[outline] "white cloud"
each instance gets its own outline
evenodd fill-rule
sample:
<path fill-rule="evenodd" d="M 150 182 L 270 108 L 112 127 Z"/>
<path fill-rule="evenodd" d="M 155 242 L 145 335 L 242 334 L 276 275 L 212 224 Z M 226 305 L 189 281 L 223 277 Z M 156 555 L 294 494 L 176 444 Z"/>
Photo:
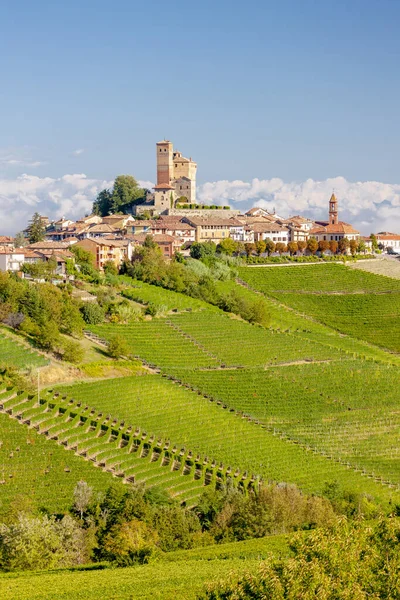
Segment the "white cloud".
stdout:
<path fill-rule="evenodd" d="M 73 155 L 78 156 L 84 153 L 84 149 L 82 148 L 81 148 L 74 150 L 72 153 Z"/>
<path fill-rule="evenodd" d="M 78 218 L 91 211 L 93 201 L 101 189 L 112 186 L 112 182 L 87 178 L 85 174 L 68 174 L 59 178 L 41 177 L 24 174 L 14 179 L 0 179 L 0 234 L 15 233 L 23 229 L 32 215 L 36 211 L 51 218 L 58 218 L 62 216 L 67 216 L 73 218 Z"/>
<path fill-rule="evenodd" d="M 236 181 L 220 181 L 205 183 L 198 188 L 198 200 L 204 203 L 228 204 L 243 211 L 255 205 L 263 207 L 271 211 L 275 208 L 276 212 L 283 216 L 298 214 L 317 219 L 327 219 L 328 201 L 333 189 L 339 201 L 339 215 L 340 219 L 351 223 L 363 233 L 368 234 L 372 231 L 389 230 L 400 231 L 400 184 L 387 184 L 379 182 L 350 182 L 341 176 L 321 181 L 307 180 L 303 182 L 286 182 L 277 178 L 266 180 L 254 179 L 250 182 Z"/>
<path fill-rule="evenodd" d="M 299 214 L 316 219 L 327 219 L 328 199 L 334 189 L 339 201 L 340 219 L 351 223 L 363 233 L 386 230 L 400 232 L 400 184 L 388 184 L 377 182 L 349 182 L 341 176 L 321 181 L 307 180 L 303 182 L 286 182 L 277 178 L 266 180 L 254 179 L 248 182 L 238 180 L 209 182 L 198 187 L 198 200 L 208 204 L 227 204 L 244 211 L 255 205 L 262 206 L 283 216 Z M 35 210 L 51 218 L 66 216 L 77 219 L 91 210 L 92 203 L 99 191 L 106 187 L 111 189 L 113 182 L 89 178 L 84 174 L 67 174 L 59 178 L 41 177 L 25 174 L 13 179 L 0 179 L 0 234 L 14 233 L 24 228 Z M 139 181 L 140 186 L 150 188 L 154 185 L 148 181 Z"/>
<path fill-rule="evenodd" d="M 30 167 L 35 168 L 46 165 L 47 163 L 43 161 L 24 160 L 15 158 L 0 158 L 0 163 L 1 165 L 14 167 L 12 166 L 26 167 Z"/>

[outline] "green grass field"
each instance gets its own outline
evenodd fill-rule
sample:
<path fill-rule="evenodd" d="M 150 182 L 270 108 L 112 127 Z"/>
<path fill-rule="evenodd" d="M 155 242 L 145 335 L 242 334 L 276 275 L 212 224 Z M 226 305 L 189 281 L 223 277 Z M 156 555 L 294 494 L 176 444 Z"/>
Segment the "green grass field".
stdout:
<path fill-rule="evenodd" d="M 27 347 L 21 342 L 17 341 L 15 337 L 9 337 L 0 331 L 0 365 L 11 366 L 20 369 L 26 369 L 32 367 L 40 367 L 46 365 L 49 361 L 43 356 Z"/>
<path fill-rule="evenodd" d="M 297 316 L 310 322 L 310 318 L 319 323 L 359 340 L 396 353 L 400 354 L 400 281 L 389 277 L 352 269 L 342 265 L 304 265 L 297 267 L 251 268 L 240 268 L 240 276 L 247 284 L 283 305 L 295 310 Z"/>
<path fill-rule="evenodd" d="M 0 597 L 5 600 L 96 600 L 99 596 L 105 600 L 195 600 L 202 591 L 206 582 L 228 576 L 229 572 L 255 569 L 260 560 L 271 554 L 278 556 L 288 554 L 287 536 L 271 536 L 271 537 L 219 545 L 185 551 L 167 553 L 156 562 L 147 565 L 121 569 L 89 570 L 63 570 L 48 572 L 6 574 L 0 575 Z"/>
<path fill-rule="evenodd" d="M 381 275 L 372 274 L 365 271 L 353 270 L 341 264 L 326 264 L 322 263 L 315 265 L 303 264 L 285 267 L 243 267 L 239 269 L 239 276 L 257 289 L 265 293 L 278 292 L 293 292 L 302 293 L 306 292 L 323 293 L 360 293 L 387 292 L 391 291 L 400 292 L 400 281 Z"/>

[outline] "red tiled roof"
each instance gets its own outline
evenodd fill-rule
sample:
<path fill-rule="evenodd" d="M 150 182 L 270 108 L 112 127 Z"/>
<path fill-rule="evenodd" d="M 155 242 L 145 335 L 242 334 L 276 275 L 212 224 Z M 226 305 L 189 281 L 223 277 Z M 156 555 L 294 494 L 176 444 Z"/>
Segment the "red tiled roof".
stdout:
<path fill-rule="evenodd" d="M 336 224 L 328 224 L 325 226 L 316 226 L 310 230 L 310 234 L 321 234 L 325 233 L 334 234 L 359 234 L 359 231 L 355 230 L 350 224 L 340 221 Z"/>

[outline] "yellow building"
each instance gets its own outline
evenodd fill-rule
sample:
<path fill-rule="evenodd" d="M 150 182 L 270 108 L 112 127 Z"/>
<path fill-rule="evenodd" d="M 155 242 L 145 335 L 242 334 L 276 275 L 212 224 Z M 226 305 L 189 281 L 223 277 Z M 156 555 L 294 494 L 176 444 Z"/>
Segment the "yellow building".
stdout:
<path fill-rule="evenodd" d="M 221 241 L 229 237 L 230 237 L 230 231 L 233 223 L 228 219 L 213 217 L 206 219 L 198 217 L 184 217 L 183 220 L 191 225 L 195 228 L 195 242 L 205 242 L 212 241 L 217 244 Z"/>

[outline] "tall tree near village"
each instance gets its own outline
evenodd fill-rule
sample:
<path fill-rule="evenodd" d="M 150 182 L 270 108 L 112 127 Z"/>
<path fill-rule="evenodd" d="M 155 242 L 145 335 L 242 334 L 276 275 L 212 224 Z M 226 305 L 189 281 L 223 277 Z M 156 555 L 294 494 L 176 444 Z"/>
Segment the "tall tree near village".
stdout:
<path fill-rule="evenodd" d="M 36 212 L 33 216 L 30 222 L 29 229 L 29 243 L 35 243 L 43 240 L 45 235 L 46 230 L 41 218 L 40 214 Z"/>
<path fill-rule="evenodd" d="M 146 193 L 144 189 L 140 187 L 136 179 L 130 175 L 118 175 L 115 180 L 112 191 L 104 189 L 99 193 L 93 204 L 93 212 L 101 216 L 106 216 L 110 214 L 122 213 L 128 209 L 139 200 L 143 200 Z"/>

